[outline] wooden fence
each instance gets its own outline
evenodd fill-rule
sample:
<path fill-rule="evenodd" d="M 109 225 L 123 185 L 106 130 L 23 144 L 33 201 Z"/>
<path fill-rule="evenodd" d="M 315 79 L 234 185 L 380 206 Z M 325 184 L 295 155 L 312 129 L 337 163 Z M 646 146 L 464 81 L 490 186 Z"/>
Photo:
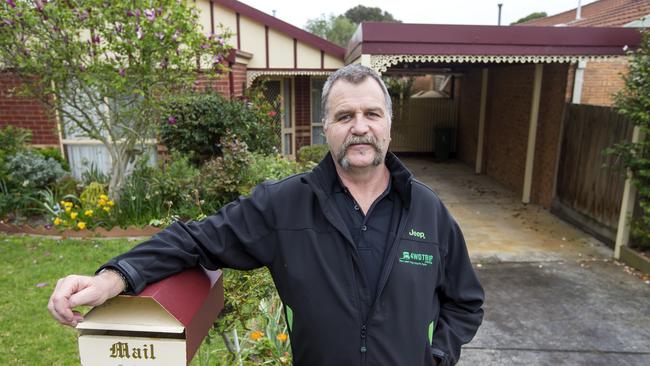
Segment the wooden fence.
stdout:
<path fill-rule="evenodd" d="M 458 117 L 458 99 L 442 98 L 413 98 L 393 101 L 393 120 L 391 134 L 391 150 L 397 152 L 434 152 L 434 136 L 436 128 L 456 128 Z M 455 135 L 452 134 L 451 151 L 455 151 Z"/>
<path fill-rule="evenodd" d="M 633 125 L 614 110 L 608 107 L 574 104 L 566 105 L 561 152 L 559 162 L 556 189 L 556 197 L 553 206 L 553 212 L 590 232 L 606 242 L 612 243 L 615 238 L 624 186 L 624 171 L 614 165 L 614 158 L 605 154 L 604 150 L 618 142 L 625 140 L 631 140 Z"/>

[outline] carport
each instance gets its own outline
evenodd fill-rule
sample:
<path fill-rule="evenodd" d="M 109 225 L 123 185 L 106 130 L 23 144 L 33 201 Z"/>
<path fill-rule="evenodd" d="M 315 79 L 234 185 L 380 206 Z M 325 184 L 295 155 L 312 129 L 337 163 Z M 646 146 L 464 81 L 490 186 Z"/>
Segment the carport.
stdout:
<path fill-rule="evenodd" d="M 454 110 L 442 122 L 435 117 L 423 118 L 404 131 L 397 114 L 393 124 L 393 143 L 398 138 L 397 151 L 434 151 L 435 140 L 425 145 L 414 139 L 432 135 L 432 126 L 452 127 L 455 132 L 453 136 L 455 157 L 462 162 L 472 166 L 476 174 L 486 174 L 516 193 L 524 203 L 534 202 L 548 207 L 553 199 L 564 109 L 571 96 L 576 65 L 581 60 L 595 62 L 616 57 L 625 57 L 625 49 L 639 44 L 640 34 L 636 29 L 611 28 L 512 27 L 382 23 L 361 23 L 349 44 L 346 54 L 346 63 L 361 63 L 387 75 L 439 74 L 452 76 L 454 89 L 450 96 Z"/>

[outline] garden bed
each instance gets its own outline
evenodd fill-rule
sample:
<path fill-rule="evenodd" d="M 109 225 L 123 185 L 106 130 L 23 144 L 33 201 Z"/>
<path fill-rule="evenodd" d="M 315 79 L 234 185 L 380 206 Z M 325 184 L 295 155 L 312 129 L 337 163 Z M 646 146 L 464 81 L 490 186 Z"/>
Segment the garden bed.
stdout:
<path fill-rule="evenodd" d="M 0 223 L 0 232 L 11 234 L 21 234 L 39 235 L 63 237 L 87 238 L 94 237 L 116 238 L 127 237 L 142 237 L 151 236 L 161 231 L 161 228 L 151 226 L 143 227 L 115 228 L 108 230 L 103 228 L 99 228 L 92 230 L 81 230 L 79 231 L 70 229 L 62 230 L 53 227 L 49 228 L 43 226 L 33 227 L 29 225 L 17 225 L 4 223 Z"/>

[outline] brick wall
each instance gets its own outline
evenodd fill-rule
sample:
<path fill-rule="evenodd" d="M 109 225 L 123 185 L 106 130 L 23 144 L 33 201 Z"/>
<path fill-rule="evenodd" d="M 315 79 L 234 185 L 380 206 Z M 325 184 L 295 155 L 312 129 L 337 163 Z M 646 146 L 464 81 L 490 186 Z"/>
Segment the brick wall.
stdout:
<path fill-rule="evenodd" d="M 481 69 L 473 69 L 466 73 L 463 78 L 460 85 L 460 106 L 457 136 L 457 155 L 458 159 L 471 166 L 475 166 L 476 161 L 476 152 L 478 137 L 478 126 L 480 110 L 480 97 L 481 91 L 482 73 Z"/>
<path fill-rule="evenodd" d="M 303 146 L 307 146 L 311 144 L 311 123 L 310 88 L 310 76 L 296 76 L 294 80 L 295 106 L 295 135 L 296 152 Z"/>
<path fill-rule="evenodd" d="M 197 81 L 197 89 L 205 91 L 208 90 L 213 90 L 226 97 L 229 97 L 231 92 L 230 81 L 231 79 L 229 74 L 225 73 L 218 78 L 210 80 L 208 77 L 200 77 Z M 234 96 L 242 96 L 245 88 L 247 65 L 236 63 L 231 66 Z"/>
<path fill-rule="evenodd" d="M 45 145 L 59 146 L 59 141 L 55 116 L 53 112 L 49 110 L 37 100 L 29 98 L 16 96 L 12 95 L 12 89 L 17 89 L 20 85 L 19 79 L 14 75 L 7 73 L 0 73 L 0 127 L 11 125 L 32 130 L 32 144 Z"/>
<path fill-rule="evenodd" d="M 566 64 L 545 64 L 543 72 L 541 103 L 536 140 L 536 146 L 531 193 L 531 201 L 540 204 L 546 208 L 550 207 L 555 193 L 553 189 L 555 177 L 557 158 L 559 152 L 560 136 L 567 85 L 567 76 L 571 67 Z"/>
<path fill-rule="evenodd" d="M 246 77 L 247 65 L 236 63 L 231 67 L 231 71 L 233 75 L 234 95 L 239 96 L 243 95 L 245 88 L 246 81 Z"/>
<path fill-rule="evenodd" d="M 625 57 L 619 57 L 605 61 L 592 61 L 588 62 L 584 71 L 583 83 L 581 99 L 581 104 L 586 104 L 606 106 L 611 106 L 613 103 L 613 95 L 624 87 L 624 82 L 622 78 L 622 74 L 626 74 L 628 70 L 628 59 Z"/>
<path fill-rule="evenodd" d="M 490 67 L 489 74 L 485 137 L 486 154 L 485 169 L 487 174 L 518 194 L 522 192 L 525 167 L 527 141 L 534 69 L 534 65 L 499 65 Z"/>

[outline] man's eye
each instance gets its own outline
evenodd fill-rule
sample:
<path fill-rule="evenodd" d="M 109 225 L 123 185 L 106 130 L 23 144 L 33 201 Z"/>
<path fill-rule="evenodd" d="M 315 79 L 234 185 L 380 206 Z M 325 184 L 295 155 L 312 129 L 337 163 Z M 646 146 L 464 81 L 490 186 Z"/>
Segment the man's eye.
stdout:
<path fill-rule="evenodd" d="M 350 115 L 348 114 L 344 114 L 346 115 L 342 115 L 338 116 L 336 120 L 339 121 L 346 121 L 350 119 Z"/>

